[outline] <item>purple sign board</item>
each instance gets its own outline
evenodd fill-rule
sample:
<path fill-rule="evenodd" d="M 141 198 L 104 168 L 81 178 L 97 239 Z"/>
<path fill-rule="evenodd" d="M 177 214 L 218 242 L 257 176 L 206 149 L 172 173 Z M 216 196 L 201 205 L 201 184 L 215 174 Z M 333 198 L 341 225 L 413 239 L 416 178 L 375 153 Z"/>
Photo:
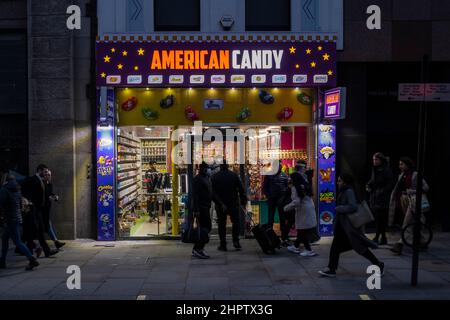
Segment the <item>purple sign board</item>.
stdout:
<path fill-rule="evenodd" d="M 336 88 L 325 92 L 325 100 L 323 114 L 323 118 L 328 119 L 345 119 L 346 95 L 346 88 L 340 87 L 341 88 Z"/>
<path fill-rule="evenodd" d="M 336 187 L 335 183 L 336 177 L 335 165 L 336 157 L 336 126 L 334 122 L 330 120 L 326 120 L 319 123 L 318 138 L 318 186 L 319 200 L 318 204 L 319 212 L 319 231 L 322 236 L 329 236 L 333 235 L 333 222 L 335 215 Z"/>
<path fill-rule="evenodd" d="M 107 90 L 104 95 L 100 94 L 101 90 L 97 90 L 97 97 L 98 113 L 97 117 L 98 121 L 97 126 L 97 156 L 97 213 L 98 220 L 97 229 L 97 239 L 100 241 L 115 241 L 115 190 L 114 186 L 115 180 L 115 172 L 114 168 L 115 162 L 114 124 L 115 126 L 114 107 L 115 100 L 114 89 L 110 88 L 103 88 Z M 101 98 L 106 99 L 106 104 L 101 102 Z"/>
<path fill-rule="evenodd" d="M 127 87 L 299 87 L 336 86 L 336 44 L 332 42 L 96 42 L 97 58 L 96 82 L 98 86 Z"/>

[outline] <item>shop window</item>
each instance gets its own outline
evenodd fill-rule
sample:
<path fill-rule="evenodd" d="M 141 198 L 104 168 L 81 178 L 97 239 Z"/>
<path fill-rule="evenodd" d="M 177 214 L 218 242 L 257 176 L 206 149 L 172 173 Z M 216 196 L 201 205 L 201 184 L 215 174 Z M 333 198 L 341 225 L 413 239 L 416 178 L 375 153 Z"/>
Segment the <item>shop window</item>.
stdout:
<path fill-rule="evenodd" d="M 200 31 L 200 0 L 154 0 L 154 11 L 155 31 Z"/>
<path fill-rule="evenodd" d="M 291 15 L 290 0 L 279 0 L 275 1 L 267 0 L 246 0 L 245 6 L 246 26 L 246 31 L 291 31 Z"/>

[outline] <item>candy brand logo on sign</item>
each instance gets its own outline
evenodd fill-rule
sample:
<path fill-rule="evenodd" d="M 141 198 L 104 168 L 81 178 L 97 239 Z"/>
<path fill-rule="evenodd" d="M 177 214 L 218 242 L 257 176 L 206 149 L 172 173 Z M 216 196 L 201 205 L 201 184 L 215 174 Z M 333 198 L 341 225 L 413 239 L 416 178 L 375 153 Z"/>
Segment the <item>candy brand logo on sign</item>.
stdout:
<path fill-rule="evenodd" d="M 148 84 L 161 85 L 172 84 L 180 86 L 188 84 L 199 86 L 215 84 L 219 84 L 224 87 L 238 84 L 243 87 L 255 84 L 263 84 L 271 86 L 294 86 L 298 83 L 310 85 L 323 85 L 334 86 L 336 81 L 336 44 L 332 42 L 253 42 L 187 42 L 183 43 L 173 42 L 156 43 L 150 42 L 97 42 L 97 85 L 102 86 L 108 84 L 119 85 L 127 79 L 127 84 L 138 86 L 142 83 L 136 78 L 128 79 L 128 77 L 141 75 L 143 79 L 148 79 Z M 158 78 L 153 78 L 155 73 Z M 242 77 L 237 80 L 236 76 Z"/>
<path fill-rule="evenodd" d="M 130 84 L 141 84 L 142 82 L 142 76 L 138 75 L 131 75 L 127 77 L 127 83 Z"/>

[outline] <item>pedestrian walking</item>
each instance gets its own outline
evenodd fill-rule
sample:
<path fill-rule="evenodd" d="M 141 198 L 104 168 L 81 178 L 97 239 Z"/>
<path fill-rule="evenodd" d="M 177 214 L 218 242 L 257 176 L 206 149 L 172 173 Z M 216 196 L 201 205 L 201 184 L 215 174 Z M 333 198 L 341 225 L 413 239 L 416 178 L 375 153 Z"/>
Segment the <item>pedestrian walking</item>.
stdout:
<path fill-rule="evenodd" d="M 212 227 L 210 212 L 213 195 L 211 182 L 207 171 L 208 167 L 206 163 L 202 162 L 199 167 L 199 173 L 193 180 L 193 214 L 198 223 L 197 227 L 205 230 L 209 233 Z M 192 255 L 197 258 L 206 259 L 211 258 L 204 249 L 206 242 L 200 238 L 194 245 L 192 252 Z"/>
<path fill-rule="evenodd" d="M 240 221 L 239 217 L 240 211 L 240 205 L 246 205 L 248 199 L 241 180 L 237 174 L 229 170 L 229 165 L 225 161 L 220 167 L 220 171 L 216 173 L 212 176 L 212 185 L 214 197 L 214 201 L 217 214 L 218 229 L 220 241 L 220 244 L 218 250 L 223 251 L 227 251 L 226 230 L 227 216 L 229 216 L 232 224 L 232 239 L 234 248 L 238 250 L 242 248 L 239 241 L 240 227 Z"/>
<path fill-rule="evenodd" d="M 306 163 L 301 163 L 295 166 L 295 171 L 291 176 L 289 186 L 291 189 L 291 194 L 292 202 L 284 207 L 284 211 L 287 212 L 293 209 L 295 210 L 295 225 L 297 232 L 297 237 L 293 245 L 286 247 L 290 251 L 304 257 L 310 257 L 318 255 L 311 249 L 311 246 L 309 240 L 311 233 L 315 232 L 317 225 L 316 213 L 314 204 L 312 198 L 312 192 L 308 191 L 310 188 L 307 178 L 304 172 L 306 168 Z M 301 243 L 303 243 L 305 250 L 301 253 L 300 246 Z M 294 184 L 294 177 L 296 180 L 297 188 Z"/>
<path fill-rule="evenodd" d="M 28 248 L 31 252 L 36 248 L 36 244 L 34 242 L 35 236 L 39 240 L 40 248 L 37 248 L 37 255 L 39 257 L 42 249 L 46 257 L 54 256 L 58 251 L 56 250 L 51 250 L 45 239 L 45 228 L 42 213 L 45 200 L 45 185 L 43 179 L 44 175 L 48 169 L 47 165 L 41 164 L 36 168 L 36 174 L 25 179 L 22 184 L 22 196 L 32 203 L 32 209 L 30 213 L 23 215 L 23 225 L 24 237 Z"/>
<path fill-rule="evenodd" d="M 386 231 L 388 223 L 389 208 L 390 198 L 394 184 L 392 172 L 389 166 L 389 161 L 387 157 L 380 152 L 374 154 L 372 159 L 373 163 L 371 178 L 366 186 L 366 191 L 370 194 L 370 199 L 369 203 L 373 213 L 374 213 L 376 224 L 376 234 L 372 241 L 376 242 L 380 245 L 386 245 L 387 243 Z"/>
<path fill-rule="evenodd" d="M 399 168 L 401 172 L 391 194 L 389 209 L 389 225 L 392 226 L 394 222 L 394 219 L 397 206 L 399 203 L 403 216 L 402 229 L 414 222 L 415 203 L 410 200 L 415 197 L 417 186 L 417 178 L 418 174 L 414 167 L 414 163 L 412 159 L 408 157 L 402 157 L 399 162 Z M 402 253 L 403 247 L 403 243 L 401 239 L 392 247 L 391 251 L 399 255 Z M 429 192 L 429 187 L 425 180 L 423 180 L 423 192 Z M 424 223 L 424 217 L 422 213 L 421 219 Z"/>
<path fill-rule="evenodd" d="M 320 275 L 328 277 L 336 277 L 336 272 L 339 262 L 340 254 L 353 249 L 372 263 L 372 265 L 377 265 L 380 269 L 382 276 L 384 272 L 384 263 L 378 260 L 374 254 L 370 250 L 378 247 L 376 243 L 368 239 L 361 230 L 354 228 L 347 216 L 357 211 L 358 205 L 353 185 L 353 178 L 347 174 L 343 174 L 338 177 L 337 183 L 339 192 L 335 209 L 336 215 L 334 221 L 334 236 L 330 251 L 328 269 L 319 272 Z"/>
<path fill-rule="evenodd" d="M 52 174 L 50 170 L 44 171 L 43 179 L 45 187 L 45 200 L 42 212 L 42 215 L 46 233 L 48 234 L 50 238 L 54 243 L 55 247 L 58 249 L 62 248 L 66 243 L 58 240 L 55 230 L 52 223 L 50 214 L 51 212 L 52 203 L 59 201 L 59 196 L 53 193 Z"/>
<path fill-rule="evenodd" d="M 29 263 L 25 270 L 31 270 L 39 265 L 36 259 L 20 238 L 20 225 L 22 222 L 21 210 L 22 202 L 22 197 L 19 184 L 16 181 L 15 177 L 4 172 L 1 180 L 4 181 L 0 191 L 0 216 L 3 216 L 5 224 L 5 229 L 2 236 L 2 250 L 0 260 L 0 268 L 2 269 L 6 268 L 6 259 L 9 247 L 9 240 L 11 239 L 22 254 L 26 256 L 29 261 Z"/>
<path fill-rule="evenodd" d="M 278 172 L 273 175 L 267 175 L 264 180 L 263 185 L 263 192 L 267 198 L 268 208 L 268 224 L 272 229 L 274 223 L 275 211 L 278 209 L 280 224 L 282 246 L 287 247 L 289 246 L 289 241 L 288 235 L 290 230 L 287 230 L 287 217 L 283 207 L 286 205 L 286 195 L 288 191 L 288 182 L 289 178 L 282 170 L 282 166 L 280 161 Z"/>

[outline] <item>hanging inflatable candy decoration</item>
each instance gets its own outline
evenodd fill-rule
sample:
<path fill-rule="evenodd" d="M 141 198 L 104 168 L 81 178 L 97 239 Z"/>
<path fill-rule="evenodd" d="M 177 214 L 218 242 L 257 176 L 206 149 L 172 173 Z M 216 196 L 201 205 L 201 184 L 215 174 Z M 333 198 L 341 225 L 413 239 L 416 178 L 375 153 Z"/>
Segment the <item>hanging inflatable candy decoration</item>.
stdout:
<path fill-rule="evenodd" d="M 289 120 L 292 116 L 294 112 L 292 108 L 288 107 L 286 107 L 281 111 L 279 112 L 277 116 L 280 121 L 285 121 Z"/>
<path fill-rule="evenodd" d="M 190 120 L 191 121 L 195 121 L 199 120 L 199 117 L 195 110 L 190 106 L 187 106 L 185 109 L 185 115 L 186 119 Z"/>
<path fill-rule="evenodd" d="M 168 95 L 168 96 L 160 101 L 160 104 L 161 108 L 166 109 L 172 106 L 173 105 L 175 100 L 174 95 Z"/>
<path fill-rule="evenodd" d="M 303 92 L 300 92 L 297 96 L 298 101 L 303 104 L 306 105 L 312 105 L 314 101 L 314 98 L 311 96 Z"/>
<path fill-rule="evenodd" d="M 236 118 L 239 122 L 245 121 L 246 120 L 251 116 L 251 112 L 249 108 L 244 106 L 238 114 Z"/>
<path fill-rule="evenodd" d="M 130 111 L 136 107 L 138 103 L 138 99 L 136 97 L 132 97 L 128 99 L 121 105 L 123 111 Z"/>
<path fill-rule="evenodd" d="M 263 90 L 262 89 L 259 93 L 259 97 L 262 103 L 267 104 L 273 104 L 275 100 L 273 96 L 273 95 L 270 94 Z"/>
<path fill-rule="evenodd" d="M 142 113 L 145 119 L 150 120 L 155 120 L 159 117 L 159 113 L 158 112 L 153 110 L 148 107 L 144 107 L 142 110 Z"/>

